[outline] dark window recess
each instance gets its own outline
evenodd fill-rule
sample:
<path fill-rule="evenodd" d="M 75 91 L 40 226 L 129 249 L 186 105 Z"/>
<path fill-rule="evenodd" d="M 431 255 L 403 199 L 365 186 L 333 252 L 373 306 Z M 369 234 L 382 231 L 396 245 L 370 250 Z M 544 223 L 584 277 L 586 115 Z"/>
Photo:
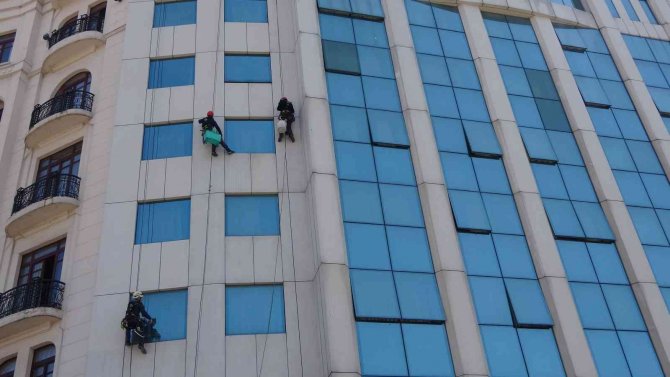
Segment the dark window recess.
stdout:
<path fill-rule="evenodd" d="M 0 365 L 0 377 L 13 377 L 14 375 L 15 368 L 16 362 L 16 358 L 13 358 L 6 361 Z"/>
<path fill-rule="evenodd" d="M 51 344 L 35 350 L 34 352 L 31 370 L 31 377 L 52 377 L 54 372 L 55 362 L 55 356 L 56 352 L 54 344 Z"/>
<path fill-rule="evenodd" d="M 348 43 L 322 40 L 325 69 L 329 72 L 334 72 L 339 73 L 360 75 L 361 74 L 358 54 L 356 45 Z"/>
<path fill-rule="evenodd" d="M 61 240 L 30 253 L 23 256 L 21 264 L 17 286 L 25 284 L 34 279 L 49 280 L 60 280 L 61 276 L 62 266 L 65 249 L 66 239 Z"/>
<path fill-rule="evenodd" d="M 9 61 L 15 38 L 15 33 L 11 33 L 0 37 L 0 63 L 4 63 Z"/>
<path fill-rule="evenodd" d="M 54 174 L 65 174 L 77 176 L 80 162 L 82 147 L 82 142 L 77 143 L 40 160 L 36 177 L 38 180 Z"/>
<path fill-rule="evenodd" d="M 75 91 L 90 91 L 91 79 L 91 74 L 88 72 L 82 72 L 72 77 L 65 82 L 59 89 L 56 93 L 56 97 L 57 96 L 70 92 Z"/>
<path fill-rule="evenodd" d="M 91 9 L 91 13 L 87 15 L 83 15 L 79 17 L 76 16 L 69 19 L 59 28 L 43 35 L 43 39 L 48 42 L 48 47 L 50 48 L 62 40 L 79 33 L 89 31 L 96 31 L 101 32 L 103 31 L 106 7 L 106 3 L 104 3 Z"/>
<path fill-rule="evenodd" d="M 31 128 L 40 121 L 52 115 L 71 109 L 79 109 L 88 111 L 92 111 L 94 95 L 89 92 L 91 83 L 91 76 L 89 72 L 82 72 L 72 77 L 60 87 L 53 98 L 41 104 L 36 105 L 33 110 L 29 127 Z"/>

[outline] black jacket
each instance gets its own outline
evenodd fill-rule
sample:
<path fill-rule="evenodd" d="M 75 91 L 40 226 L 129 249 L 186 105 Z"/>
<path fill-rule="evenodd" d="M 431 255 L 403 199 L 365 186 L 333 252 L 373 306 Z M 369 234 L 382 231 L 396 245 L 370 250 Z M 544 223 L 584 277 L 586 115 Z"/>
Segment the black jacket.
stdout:
<path fill-rule="evenodd" d="M 199 122 L 202 126 L 203 129 L 208 130 L 212 129 L 212 128 L 216 129 L 218 133 L 222 135 L 222 132 L 218 124 L 213 118 L 207 117 L 204 118 L 200 119 Z"/>
<path fill-rule="evenodd" d="M 295 114 L 294 108 L 291 101 L 285 100 L 287 101 L 281 100 L 280 100 L 277 107 L 277 111 L 281 112 L 283 111 L 287 111 L 291 114 Z"/>
<path fill-rule="evenodd" d="M 128 305 L 126 312 L 125 318 L 130 328 L 137 326 L 140 318 L 140 316 L 150 320 L 152 318 L 146 310 L 144 305 L 141 301 L 131 300 Z"/>

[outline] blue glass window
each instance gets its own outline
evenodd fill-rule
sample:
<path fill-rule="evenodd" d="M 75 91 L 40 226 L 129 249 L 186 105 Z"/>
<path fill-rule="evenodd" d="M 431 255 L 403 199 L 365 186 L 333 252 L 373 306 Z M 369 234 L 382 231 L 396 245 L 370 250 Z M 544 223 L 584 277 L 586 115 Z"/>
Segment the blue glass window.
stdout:
<path fill-rule="evenodd" d="M 588 243 L 587 246 L 588 250 L 588 254 L 591 258 L 592 263 L 598 277 L 598 281 L 601 283 L 622 284 L 627 284 L 629 283 L 622 264 L 618 255 L 616 248 L 613 244 L 595 243 Z"/>
<path fill-rule="evenodd" d="M 645 332 L 618 332 L 618 333 L 625 356 L 633 376 L 663 377 L 664 375 L 657 358 L 655 351 L 648 334 Z"/>
<path fill-rule="evenodd" d="M 598 202 L 589 178 L 588 174 L 585 168 L 580 166 L 564 165 L 559 166 L 570 200 L 594 202 Z"/>
<path fill-rule="evenodd" d="M 405 340 L 406 353 L 410 376 L 441 376 L 450 377 L 454 376 L 454 372 L 451 358 L 444 355 L 450 355 L 450 351 L 446 333 L 443 325 L 409 324 L 403 324 L 402 327 L 403 336 Z"/>
<path fill-rule="evenodd" d="M 594 329 L 614 329 L 614 325 L 612 322 L 602 290 L 598 284 L 570 282 L 570 285 L 573 297 L 577 306 L 583 328 Z"/>
<path fill-rule="evenodd" d="M 395 271 L 433 272 L 433 268 L 427 235 L 424 229 L 418 228 L 391 226 L 387 226 L 386 231 L 392 266 Z"/>
<path fill-rule="evenodd" d="M 568 279 L 571 282 L 586 282 L 599 283 L 593 266 L 591 262 L 586 244 L 581 242 L 567 241 L 558 240 L 556 243 L 558 247 L 563 265 L 565 268 Z"/>
<path fill-rule="evenodd" d="M 564 132 L 546 131 L 555 152 L 558 158 L 558 162 L 563 164 L 580 165 L 584 165 L 579 148 L 578 147 L 573 136 L 569 133 Z"/>
<path fill-rule="evenodd" d="M 481 196 L 479 193 L 455 190 L 449 190 L 449 196 L 456 223 L 457 228 L 463 230 L 471 230 L 490 231 L 491 229 Z"/>
<path fill-rule="evenodd" d="M 641 242 L 646 245 L 668 246 L 668 242 L 664 234 L 664 231 L 654 210 L 650 208 L 644 208 L 629 206 L 628 210 Z"/>
<path fill-rule="evenodd" d="M 626 143 L 634 161 L 638 171 L 642 173 L 664 174 L 663 170 L 653 149 L 651 143 L 631 140 L 627 140 Z"/>
<path fill-rule="evenodd" d="M 239 153 L 275 153 L 274 128 L 273 120 L 226 120 L 224 130 L 226 143 L 234 150 Z"/>
<path fill-rule="evenodd" d="M 576 200 L 573 204 L 575 211 L 584 231 L 586 237 L 595 240 L 613 240 L 614 236 L 610 228 L 604 213 L 599 203 L 576 202 Z"/>
<path fill-rule="evenodd" d="M 616 67 L 611 57 L 605 54 L 587 52 L 589 58 L 595 72 L 596 76 L 600 79 L 612 80 L 617 81 L 621 81 L 621 80 Z"/>
<path fill-rule="evenodd" d="M 489 277 L 470 276 L 469 279 L 470 286 L 479 324 L 502 325 L 512 325 L 512 319 L 510 313 L 506 290 L 502 279 Z M 480 329 L 484 334 L 484 328 Z"/>
<path fill-rule="evenodd" d="M 507 278 L 505 282 L 510 303 L 514 313 L 514 318 L 517 324 L 522 325 L 542 325 L 549 326 L 553 324 L 541 290 L 537 280 L 521 279 L 511 279 Z"/>
<path fill-rule="evenodd" d="M 559 377 L 565 376 L 560 355 L 551 329 L 529 329 L 523 328 L 518 330 L 518 334 L 528 370 L 531 376 L 536 376 Z"/>
<path fill-rule="evenodd" d="M 353 269 L 360 268 L 367 269 L 390 270 L 391 266 L 389 256 L 386 234 L 383 226 L 378 225 L 351 223 L 344 223 L 347 246 L 349 266 Z M 406 250 L 402 249 L 407 253 L 411 252 L 411 249 Z"/>
<path fill-rule="evenodd" d="M 143 137 L 142 160 L 148 160 L 168 158 L 188 156 L 192 156 L 193 134 L 193 125 L 190 123 L 173 124 L 154 126 L 145 126 Z"/>
<path fill-rule="evenodd" d="M 513 197 L 509 195 L 489 194 L 482 194 L 482 196 L 491 226 L 491 230 L 496 233 L 515 234 L 523 235 L 523 230 L 518 215 Z"/>
<path fill-rule="evenodd" d="M 267 11 L 267 5 L 266 0 L 226 0 L 224 3 L 225 22 L 232 22 L 263 23 L 268 22 Z"/>
<path fill-rule="evenodd" d="M 628 205 L 650 207 L 651 203 L 645 189 L 639 174 L 635 172 L 618 171 L 614 170 L 613 173 L 625 202 Z"/>
<path fill-rule="evenodd" d="M 330 72 L 336 72 L 352 74 L 361 74 L 361 65 L 359 61 L 359 54 L 354 44 L 324 40 L 322 42 L 325 69 Z"/>
<path fill-rule="evenodd" d="M 480 89 L 479 81 L 473 61 L 459 59 L 447 58 L 447 63 L 454 87 L 458 87 L 472 89 Z M 450 85 L 449 83 L 444 85 Z"/>
<path fill-rule="evenodd" d="M 630 330 L 645 331 L 646 327 L 639 310 L 631 287 L 626 285 L 620 285 L 602 284 L 601 287 L 616 329 L 621 330 Z"/>
<path fill-rule="evenodd" d="M 440 297 L 434 274 L 406 272 L 394 272 L 395 281 L 402 317 L 408 319 L 437 320 L 444 320 L 444 315 Z"/>
<path fill-rule="evenodd" d="M 444 57 L 424 54 L 417 54 L 417 59 L 418 61 L 422 79 L 424 83 L 449 86 L 451 85 L 448 68 Z"/>
<path fill-rule="evenodd" d="M 493 276 L 501 276 L 501 274 L 491 235 L 468 233 L 458 233 L 460 245 L 468 275 Z"/>
<path fill-rule="evenodd" d="M 370 124 L 370 131 L 373 142 L 386 145 L 405 146 L 409 146 L 409 140 L 405 126 L 403 117 L 401 113 L 397 112 L 377 110 L 367 110 L 368 117 Z"/>
<path fill-rule="evenodd" d="M 460 120 L 447 118 L 432 117 L 431 119 L 438 149 L 440 152 L 447 152 L 468 153 L 468 149 L 464 132 Z"/>
<path fill-rule="evenodd" d="M 193 85 L 195 77 L 195 57 L 184 57 L 182 58 L 177 58 L 153 60 L 150 61 L 148 85 L 148 89 Z"/>
<path fill-rule="evenodd" d="M 362 84 L 360 77 L 349 75 L 330 73 L 326 73 L 327 78 L 329 101 L 332 106 L 334 104 L 339 105 L 361 107 L 365 107 Z"/>
<path fill-rule="evenodd" d="M 540 98 L 554 100 L 558 100 L 559 98 L 554 85 L 550 74 L 546 71 L 527 69 L 525 71 L 529 85 L 532 91 L 532 95 L 536 98 Z"/>
<path fill-rule="evenodd" d="M 391 225 L 423 227 L 424 225 L 422 212 L 418 194 L 416 187 L 383 184 L 379 184 L 379 189 L 381 197 L 385 223 Z"/>
<path fill-rule="evenodd" d="M 470 154 L 491 157 L 498 157 L 502 156 L 502 151 L 498 142 L 495 132 L 491 123 L 480 122 L 464 120 L 462 123 L 467 139 L 468 150 Z"/>
<path fill-rule="evenodd" d="M 378 179 L 379 183 L 384 183 L 406 185 L 416 185 L 411 157 L 409 150 L 396 148 L 373 147 Z"/>
<path fill-rule="evenodd" d="M 196 0 L 185 0 L 187 1 L 164 2 L 156 3 L 154 7 L 153 28 L 160 27 L 184 25 L 196 23 Z"/>
<path fill-rule="evenodd" d="M 483 122 L 487 122 L 490 120 L 484 98 L 481 91 L 456 88 L 454 91 L 460 114 L 460 118 L 464 120 L 470 120 Z"/>
<path fill-rule="evenodd" d="M 457 107 L 453 89 L 449 87 L 425 84 L 424 89 L 429 109 L 431 115 L 436 116 L 450 118 L 459 118 L 458 108 Z"/>
<path fill-rule="evenodd" d="M 471 59 L 470 52 L 465 34 L 461 32 L 457 32 L 444 30 L 439 30 L 439 34 L 444 54 L 447 57 L 463 59 Z"/>
<path fill-rule="evenodd" d="M 365 110 L 361 108 L 347 107 L 343 106 L 331 105 L 330 110 L 332 116 L 331 120 L 331 124 L 333 132 L 333 137 L 335 140 L 368 143 L 370 142 L 370 132 L 368 126 L 368 122 Z"/>
<path fill-rule="evenodd" d="M 237 55 L 225 55 L 224 70 L 225 82 L 242 82 L 265 83 L 270 83 L 271 81 L 270 56 Z M 256 1 L 254 0 L 246 0 L 249 1 Z"/>
<path fill-rule="evenodd" d="M 365 96 L 365 103 L 367 108 L 372 109 L 395 111 L 400 111 L 401 108 L 396 85 L 395 80 L 363 76 L 362 79 Z"/>
<path fill-rule="evenodd" d="M 360 64 L 361 74 L 371 76 L 393 79 L 394 77 L 394 71 L 390 54 L 388 49 L 382 48 L 363 46 L 358 46 L 358 56 L 360 60 Z"/>
<path fill-rule="evenodd" d="M 190 200 L 178 200 L 138 204 L 137 211 L 135 239 L 135 244 L 142 244 L 190 239 Z"/>
<path fill-rule="evenodd" d="M 584 234 L 582 230 L 578 219 L 573 207 L 569 201 L 550 199 L 544 199 L 543 202 L 553 231 L 555 236 L 583 238 Z"/>
<path fill-rule="evenodd" d="M 506 194 L 511 194 L 511 192 L 502 160 L 498 159 L 478 158 L 473 158 L 472 160 L 479 185 L 480 191 L 482 192 Z"/>
<path fill-rule="evenodd" d="M 342 179 L 349 179 L 353 180 L 374 182 L 377 180 L 374 160 L 371 146 L 367 144 L 343 142 L 336 142 L 335 147 L 338 175 Z"/>
<path fill-rule="evenodd" d="M 383 22 L 379 22 L 360 19 L 353 19 L 353 24 L 356 41 L 357 44 L 375 47 L 389 48 L 386 35 L 386 31 Z"/>
<path fill-rule="evenodd" d="M 176 290 L 174 291 L 169 291 L 150 293 L 146 293 L 143 300 L 146 310 L 152 317 L 157 319 L 155 328 L 161 335 L 160 341 L 166 341 L 182 339 L 186 339 L 187 325 L 187 320 L 188 290 Z"/>
<path fill-rule="evenodd" d="M 398 297 L 394 283 L 393 274 L 389 271 L 361 270 L 352 269 L 350 273 L 354 304 L 357 317 L 384 318 L 400 318 L 400 310 L 398 304 Z"/>
<path fill-rule="evenodd" d="M 568 196 L 567 191 L 560 173 L 559 166 L 557 165 L 552 165 L 538 164 L 534 163 L 531 166 L 535 176 L 541 196 L 544 198 L 563 199 L 568 200 Z"/>
<path fill-rule="evenodd" d="M 394 376 L 407 376 L 407 369 L 405 353 L 401 328 L 401 324 L 391 323 L 383 323 L 357 322 L 357 333 L 361 367 L 363 375 Z"/>
<path fill-rule="evenodd" d="M 326 14 L 319 14 L 319 20 L 321 31 L 321 38 L 324 40 L 329 40 L 350 43 L 355 43 L 354 33 L 352 20 L 349 18 L 342 17 Z"/>
<path fill-rule="evenodd" d="M 256 236 L 279 235 L 279 204 L 277 195 L 259 195 L 255 196 L 226 196 L 225 200 L 226 218 L 225 220 L 226 236 Z"/>
<path fill-rule="evenodd" d="M 489 369 L 492 376 L 528 376 L 521 348 L 515 328 L 500 326 L 480 326 L 481 333 L 487 358 Z"/>
<path fill-rule="evenodd" d="M 670 248 L 664 247 L 643 245 L 645 252 L 653 271 L 659 286 L 670 286 Z"/>
<path fill-rule="evenodd" d="M 499 68 L 508 94 L 531 97 L 532 95 L 531 88 L 523 68 L 500 65 Z"/>
<path fill-rule="evenodd" d="M 473 165 L 472 165 L 470 156 L 456 153 L 440 153 L 441 160 L 446 183 L 449 189 L 455 189 L 473 191 L 478 191 L 479 189 Z"/>
<path fill-rule="evenodd" d="M 520 236 L 498 234 L 494 234 L 493 239 L 501 270 L 504 277 L 532 279 L 536 279 L 536 275 L 528 247 L 524 236 Z"/>
<path fill-rule="evenodd" d="M 537 161 L 540 162 L 551 163 L 557 161 L 557 157 L 554 151 L 546 131 L 532 128 L 521 127 L 520 130 L 521 134 L 529 159 L 533 162 Z"/>
<path fill-rule="evenodd" d="M 341 180 L 340 185 L 341 203 L 344 221 L 360 222 L 364 223 L 383 224 L 383 220 L 379 190 L 376 184 Z"/>
<path fill-rule="evenodd" d="M 284 290 L 282 285 L 256 285 L 254 286 L 227 286 L 225 292 L 226 335 L 268 334 L 279 333 L 285 333 Z"/>
<path fill-rule="evenodd" d="M 581 94 L 585 103 L 590 104 L 609 105 L 610 103 L 605 92 L 601 86 L 598 79 L 585 77 L 576 76 L 575 79 Z"/>
<path fill-rule="evenodd" d="M 630 377 L 631 375 L 616 332 L 612 331 L 592 330 L 585 330 L 585 331 L 592 355 L 598 371 L 599 375 L 604 376 L 613 376 Z"/>

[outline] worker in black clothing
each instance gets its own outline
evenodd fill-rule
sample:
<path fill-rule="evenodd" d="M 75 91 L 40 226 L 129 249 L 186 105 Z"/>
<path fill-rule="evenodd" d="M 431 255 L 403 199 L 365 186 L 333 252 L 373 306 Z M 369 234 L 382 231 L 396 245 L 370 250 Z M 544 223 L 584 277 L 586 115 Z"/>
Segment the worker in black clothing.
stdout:
<path fill-rule="evenodd" d="M 277 109 L 280 113 L 279 118 L 281 120 L 285 120 L 287 124 L 286 130 L 286 134 L 292 142 L 296 142 L 292 131 L 292 123 L 296 120 L 294 115 L 295 111 L 292 102 L 288 101 L 287 97 L 282 97 L 278 104 Z M 283 139 L 284 133 L 280 133 L 278 140 L 280 143 Z"/>
<path fill-rule="evenodd" d="M 131 345 L 137 342 L 139 350 L 146 355 L 146 350 L 143 344 L 148 340 L 150 341 L 156 338 L 160 338 L 160 336 L 153 328 L 155 321 L 146 310 L 142 301 L 143 297 L 143 292 L 137 291 L 132 294 L 132 298 L 128 304 L 125 316 L 121 323 L 121 327 L 126 330 L 126 345 Z"/>
<path fill-rule="evenodd" d="M 202 129 L 201 129 L 203 136 L 203 144 L 204 142 L 204 135 L 205 131 L 215 129 L 221 136 L 221 140 L 220 145 L 222 145 L 225 150 L 227 154 L 232 154 L 235 152 L 229 148 L 227 144 L 223 140 L 223 135 L 221 129 L 217 123 L 214 119 L 214 114 L 211 110 L 207 113 L 207 117 L 202 118 L 198 121 L 201 125 Z M 218 156 L 216 151 L 217 145 L 212 144 L 212 156 Z"/>

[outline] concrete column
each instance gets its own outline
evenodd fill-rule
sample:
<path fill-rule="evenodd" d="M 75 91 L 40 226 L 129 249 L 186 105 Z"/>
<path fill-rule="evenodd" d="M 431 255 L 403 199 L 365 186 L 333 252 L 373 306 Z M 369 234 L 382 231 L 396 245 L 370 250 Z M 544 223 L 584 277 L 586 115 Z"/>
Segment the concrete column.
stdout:
<path fill-rule="evenodd" d="M 360 376 L 360 365 L 357 346 L 355 322 L 348 267 L 333 143 L 324 67 L 321 50 L 321 40 L 316 2 L 311 0 L 297 0 L 296 5 L 298 71 L 301 75 L 303 104 L 301 111 L 303 138 L 307 157 L 308 185 L 307 191 L 310 198 L 318 265 L 316 278 L 318 282 L 323 335 L 322 344 L 326 359 L 326 375 L 346 377 Z"/>
<path fill-rule="evenodd" d="M 480 11 L 477 6 L 461 4 L 459 8 L 491 118 L 503 152 L 503 158 L 519 213 L 526 235 L 542 289 L 554 321 L 554 331 L 564 365 L 569 376 L 597 376 L 597 372 L 585 337 L 551 229 L 523 144 L 494 54 Z"/>
<path fill-rule="evenodd" d="M 616 245 L 646 322 L 651 336 L 664 369 L 668 374 L 668 346 L 670 342 L 669 326 L 670 319 L 664 310 L 665 303 L 656 284 L 654 276 L 616 182 L 577 86 L 550 20 L 546 18 L 535 17 L 531 20 L 564 107 L 596 192 L 610 224 L 616 236 Z"/>
<path fill-rule="evenodd" d="M 410 148 L 431 249 L 433 262 L 447 320 L 447 329 L 456 375 L 488 375 L 487 364 L 479 331 L 478 324 L 467 280 L 455 225 L 445 183 L 439 155 L 426 100 L 404 2 L 392 0 L 384 2 L 385 20 L 402 105 L 408 133 L 411 143 Z"/>

